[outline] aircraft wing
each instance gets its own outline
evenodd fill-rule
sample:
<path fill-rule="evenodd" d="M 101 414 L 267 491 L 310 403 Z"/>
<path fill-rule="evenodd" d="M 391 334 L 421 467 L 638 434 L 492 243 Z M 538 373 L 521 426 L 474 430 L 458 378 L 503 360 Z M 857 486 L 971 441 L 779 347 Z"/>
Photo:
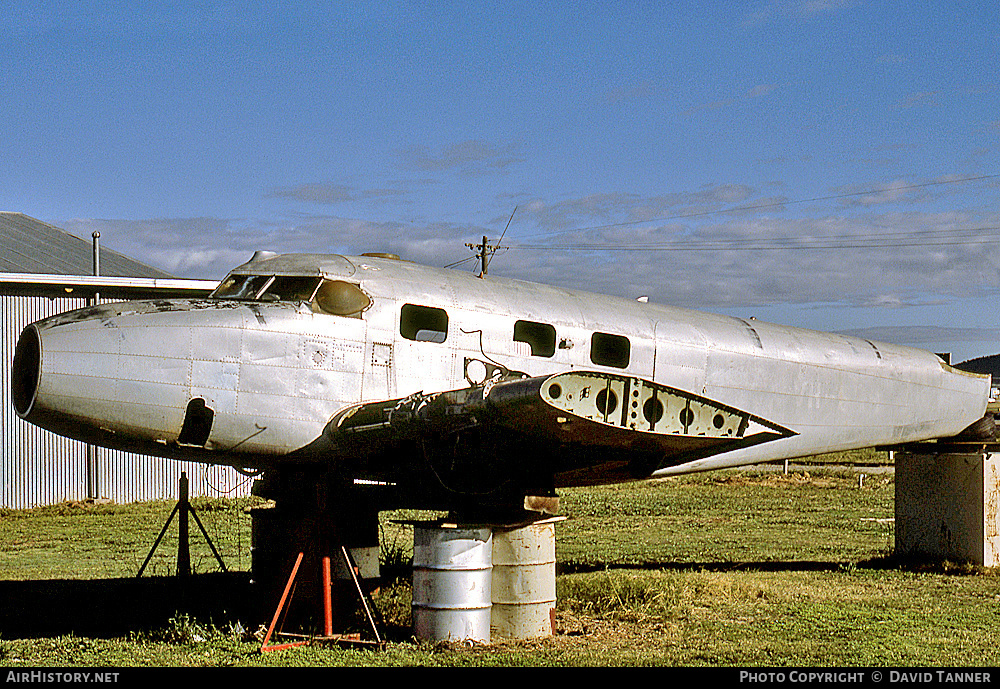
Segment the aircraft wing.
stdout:
<path fill-rule="evenodd" d="M 508 467 L 513 471 L 545 466 L 556 476 L 557 486 L 590 483 L 585 477 L 600 468 L 601 482 L 606 482 L 610 472 L 622 478 L 642 478 L 658 468 L 796 435 L 793 431 L 715 401 L 637 377 L 599 372 L 576 371 L 538 377 L 503 379 L 478 386 L 430 394 L 419 393 L 400 399 L 359 404 L 340 413 L 327 425 L 323 436 L 334 446 L 356 455 L 377 453 L 407 443 L 439 448 L 460 446 L 462 438 L 477 437 L 469 452 L 479 453 L 481 466 L 490 465 L 491 448 L 502 446 L 520 467 Z"/>

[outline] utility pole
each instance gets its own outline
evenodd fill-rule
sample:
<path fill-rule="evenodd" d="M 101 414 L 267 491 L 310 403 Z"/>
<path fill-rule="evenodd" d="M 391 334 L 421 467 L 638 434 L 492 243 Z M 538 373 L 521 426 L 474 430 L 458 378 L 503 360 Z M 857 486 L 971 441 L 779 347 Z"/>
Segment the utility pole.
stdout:
<path fill-rule="evenodd" d="M 496 245 L 490 245 L 486 236 L 482 236 L 482 241 L 480 244 L 466 243 L 466 246 L 476 252 L 476 256 L 480 259 L 481 271 L 479 277 L 484 279 L 488 272 L 488 266 L 491 258 L 500 248 L 501 243 L 517 209 L 516 205 L 510 217 L 507 224 Z"/>
<path fill-rule="evenodd" d="M 496 248 L 490 245 L 486 236 L 483 236 L 480 244 L 465 243 L 467 247 L 477 252 L 477 256 L 480 260 L 481 268 L 481 272 L 479 277 L 483 278 L 487 276 L 489 256 L 496 251 Z"/>
<path fill-rule="evenodd" d="M 100 496 L 98 451 L 95 445 L 88 443 L 86 447 L 85 470 L 87 499 L 97 500 Z M 100 276 L 100 248 L 99 241 L 100 233 L 95 230 L 92 234 L 92 272 L 95 277 Z M 100 295 L 96 290 L 88 305 L 98 305 L 100 301 Z"/>

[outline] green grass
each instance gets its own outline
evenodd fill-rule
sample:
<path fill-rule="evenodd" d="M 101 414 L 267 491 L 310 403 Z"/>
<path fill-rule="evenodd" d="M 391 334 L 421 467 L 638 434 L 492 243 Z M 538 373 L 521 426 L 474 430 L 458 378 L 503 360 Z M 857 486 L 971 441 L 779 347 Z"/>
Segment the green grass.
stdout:
<path fill-rule="evenodd" d="M 891 466 L 892 462 L 887 451 L 874 448 L 865 448 L 857 450 L 824 454 L 810 457 L 794 463 L 803 463 L 815 465 L 838 464 L 846 464 L 864 466 Z"/>
<path fill-rule="evenodd" d="M 174 509 L 175 502 L 162 500 L 125 505 L 78 502 L 65 503 L 29 510 L 0 509 L 0 578 L 7 580 L 50 578 L 86 579 L 128 577 L 136 574 L 152 549 L 160 532 Z M 258 502 L 255 498 L 239 500 L 196 498 L 190 502 L 230 569 L 248 569 L 250 565 L 250 521 L 245 509 Z M 174 518 L 144 573 L 151 575 L 170 575 L 176 570 L 178 516 Z M 192 517 L 189 522 L 192 567 L 196 571 L 214 571 L 218 566 L 195 521 Z"/>
<path fill-rule="evenodd" d="M 892 548 L 892 534 L 888 525 L 878 519 L 892 518 L 893 485 L 891 477 L 870 477 L 859 490 L 854 476 L 754 475 L 735 473 L 694 478 L 672 479 L 565 492 L 563 512 L 571 518 L 560 536 L 560 561 L 569 566 L 602 564 L 655 566 L 674 562 L 726 563 L 750 561 L 850 561 L 868 558 Z M 614 530 L 614 538 L 605 536 L 610 525 Z"/>
<path fill-rule="evenodd" d="M 595 618 L 630 623 L 633 630 L 656 630 L 656 637 L 648 633 L 630 659 L 620 650 L 614 660 L 630 663 L 660 662 L 673 665 L 808 666 L 868 666 L 995 665 L 998 659 L 995 600 L 998 579 L 990 574 L 958 577 L 939 573 L 915 575 L 904 571 L 846 568 L 836 571 L 721 571 L 606 572 L 603 582 L 573 574 L 559 580 L 562 604 Z"/>
<path fill-rule="evenodd" d="M 891 474 L 869 476 L 861 487 L 855 474 L 819 468 L 803 474 L 725 472 L 562 492 L 561 512 L 569 518 L 557 525 L 557 633 L 547 639 L 476 646 L 416 643 L 410 636 L 410 589 L 406 576 L 388 581 L 375 598 L 387 624 L 390 641 L 384 651 L 314 646 L 260 654 L 260 634 L 232 608 L 148 615 L 124 633 L 102 634 L 73 632 L 74 610 L 50 611 L 53 624 L 67 628 L 47 635 L 17 633 L 17 623 L 0 623 L 0 666 L 341 666 L 991 666 L 1000 663 L 997 627 L 1000 581 L 994 571 L 958 564 L 912 565 L 891 558 L 894 486 Z M 168 501 L 133 505 L 70 505 L 0 512 L 0 587 L 42 596 L 52 581 L 67 586 L 123 587 L 125 592 L 173 507 Z M 195 507 L 231 569 L 245 572 L 250 565 L 248 501 L 196 501 Z M 404 572 L 411 545 L 411 530 L 396 520 L 418 518 L 414 513 L 385 513 L 382 535 L 386 574 Z M 158 551 L 148 585 L 170 580 L 176 545 L 176 525 Z M 192 556 L 199 582 L 212 581 L 217 566 L 192 521 Z M 225 580 L 212 596 L 236 604 L 243 592 Z"/>

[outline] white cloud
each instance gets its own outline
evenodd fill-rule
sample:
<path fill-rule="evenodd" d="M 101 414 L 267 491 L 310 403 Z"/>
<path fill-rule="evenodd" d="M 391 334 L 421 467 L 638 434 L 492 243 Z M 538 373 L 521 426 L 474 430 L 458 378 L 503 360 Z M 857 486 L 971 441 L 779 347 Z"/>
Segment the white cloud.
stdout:
<path fill-rule="evenodd" d="M 896 65 L 903 64 L 907 61 L 906 58 L 897 54 L 892 54 L 890 53 L 881 55 L 876 58 L 876 63 L 884 65 Z"/>
<path fill-rule="evenodd" d="M 920 106 L 933 105 L 937 104 L 935 98 L 938 92 L 936 91 L 923 91 L 913 93 L 895 103 L 893 107 L 896 109 L 908 109 Z"/>
<path fill-rule="evenodd" d="M 644 81 L 640 83 L 621 84 L 606 90 L 604 97 L 604 101 L 608 104 L 620 104 L 635 101 L 644 100 L 664 90 L 652 81 Z"/>
<path fill-rule="evenodd" d="M 775 84 L 762 84 L 755 86 L 748 90 L 746 95 L 750 98 L 756 98 L 766 96 L 779 88 L 779 85 Z"/>
<path fill-rule="evenodd" d="M 405 168 L 422 172 L 456 171 L 465 174 L 476 175 L 490 173 L 503 172 L 523 160 L 516 145 L 495 146 L 483 140 L 466 140 L 444 146 L 435 152 L 425 146 L 413 146 L 399 151 L 398 154 Z"/>
<path fill-rule="evenodd" d="M 842 334 L 891 343 L 913 345 L 927 345 L 940 342 L 977 342 L 996 343 L 1000 338 L 1000 330 L 987 328 L 964 328 L 933 326 L 907 325 L 909 326 L 883 326 L 837 331 Z"/>
<path fill-rule="evenodd" d="M 812 205 L 806 215 L 794 216 L 795 204 L 763 195 L 751 186 L 733 183 L 710 185 L 685 193 L 646 195 L 626 192 L 600 193 L 554 200 L 539 196 L 520 201 L 515 223 L 503 242 L 511 249 L 494 257 L 490 273 L 633 298 L 643 293 L 656 302 L 711 309 L 745 306 L 832 303 L 893 311 L 1000 290 L 1000 229 L 1000 216 L 960 212 L 919 212 L 915 210 L 873 213 L 880 203 L 916 202 L 916 192 L 901 178 L 858 198 L 849 215 L 835 202 L 825 214 Z M 105 246 L 184 277 L 218 278 L 260 249 L 288 252 L 353 254 L 369 251 L 388 251 L 427 265 L 442 266 L 473 256 L 467 245 L 486 235 L 495 241 L 506 219 L 492 218 L 486 225 L 438 220 L 403 222 L 324 214 L 300 214 L 277 221 L 249 221 L 206 218 L 156 219 L 137 221 L 93 220 L 68 221 L 60 225 L 82 237 L 99 228 Z"/>
<path fill-rule="evenodd" d="M 805 16 L 838 11 L 849 7 L 856 3 L 852 0 L 798 0 L 797 5 L 797 13 L 803 16 Z"/>
<path fill-rule="evenodd" d="M 272 197 L 281 198 L 318 204 L 334 205 L 339 203 L 380 200 L 404 196 L 407 192 L 402 189 L 381 188 L 377 189 L 358 189 L 347 185 L 332 183 L 305 183 L 299 185 L 277 188 L 270 193 Z"/>

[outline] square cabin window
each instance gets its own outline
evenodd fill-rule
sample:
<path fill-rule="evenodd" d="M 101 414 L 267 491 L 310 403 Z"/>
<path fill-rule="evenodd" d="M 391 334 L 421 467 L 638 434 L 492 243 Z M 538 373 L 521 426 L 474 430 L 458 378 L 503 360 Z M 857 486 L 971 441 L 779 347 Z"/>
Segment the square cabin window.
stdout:
<path fill-rule="evenodd" d="M 549 324 L 520 320 L 515 323 L 513 341 L 526 343 L 530 345 L 532 356 L 551 357 L 555 354 L 556 340 L 556 332 L 554 327 Z"/>
<path fill-rule="evenodd" d="M 402 307 L 400 321 L 400 333 L 404 338 L 415 341 L 443 343 L 447 337 L 448 321 L 448 315 L 443 309 L 410 304 L 406 304 Z"/>
<path fill-rule="evenodd" d="M 593 334 L 591 345 L 591 360 L 594 364 L 619 368 L 627 368 L 630 361 L 630 342 L 627 337 L 597 332 Z"/>

